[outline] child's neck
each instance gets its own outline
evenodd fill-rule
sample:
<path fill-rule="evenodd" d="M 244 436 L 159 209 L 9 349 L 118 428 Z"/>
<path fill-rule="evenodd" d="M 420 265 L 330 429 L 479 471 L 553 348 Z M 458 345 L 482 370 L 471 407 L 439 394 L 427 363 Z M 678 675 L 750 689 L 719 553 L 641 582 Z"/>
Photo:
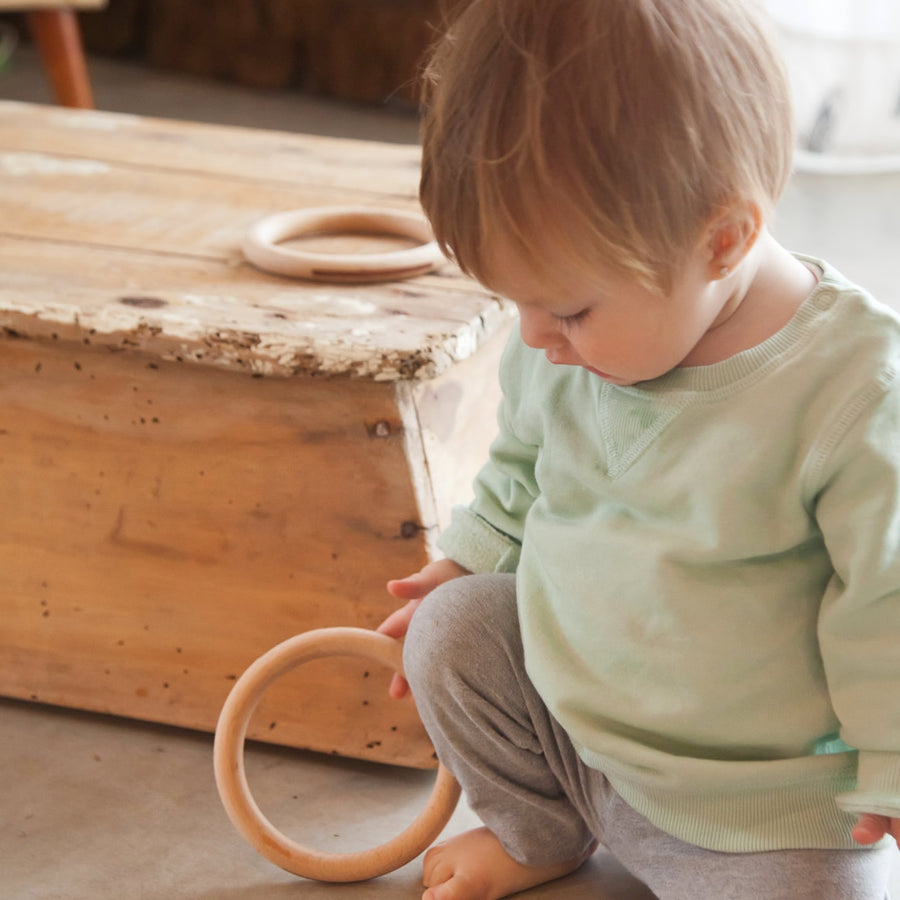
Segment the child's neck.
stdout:
<path fill-rule="evenodd" d="M 708 365 L 725 360 L 743 351 L 759 345 L 786 326 L 817 283 L 817 278 L 810 269 L 779 244 L 767 231 L 763 231 L 756 246 L 744 263 L 746 274 L 737 285 L 729 303 L 732 308 L 730 315 L 708 332 L 682 365 L 691 366 Z"/>

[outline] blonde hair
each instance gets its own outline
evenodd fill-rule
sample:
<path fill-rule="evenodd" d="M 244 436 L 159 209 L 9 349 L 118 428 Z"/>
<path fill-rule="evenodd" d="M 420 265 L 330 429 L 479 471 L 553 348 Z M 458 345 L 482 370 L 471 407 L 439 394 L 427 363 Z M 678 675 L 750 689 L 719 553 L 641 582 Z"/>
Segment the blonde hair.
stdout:
<path fill-rule="evenodd" d="M 420 197 L 441 246 L 466 272 L 486 281 L 490 273 L 486 254 L 497 239 L 517 248 L 538 271 L 542 262 L 536 247 L 553 253 L 555 260 L 587 270 L 598 260 L 665 292 L 684 252 L 715 213 L 736 200 L 752 200 L 768 215 L 780 195 L 791 169 L 793 129 L 787 80 L 766 21 L 748 0 L 468 0 L 437 45 L 425 74 L 422 124 L 423 164 Z"/>

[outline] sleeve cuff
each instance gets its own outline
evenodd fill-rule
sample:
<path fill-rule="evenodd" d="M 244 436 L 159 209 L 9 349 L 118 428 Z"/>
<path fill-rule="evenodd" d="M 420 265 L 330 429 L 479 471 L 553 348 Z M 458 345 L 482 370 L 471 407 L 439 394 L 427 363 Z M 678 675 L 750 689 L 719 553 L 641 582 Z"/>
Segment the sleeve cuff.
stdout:
<path fill-rule="evenodd" d="M 447 556 L 474 574 L 499 573 L 511 573 L 517 570 L 521 546 L 514 539 L 492 527 L 489 523 L 467 507 L 458 506 L 453 508 L 451 524 L 438 538 L 437 545 Z"/>
<path fill-rule="evenodd" d="M 839 808 L 848 813 L 857 814 L 868 813 L 896 818 L 900 817 L 900 754 L 883 752 L 861 751 L 859 755 L 857 785 L 856 790 L 839 795 L 836 799 Z"/>

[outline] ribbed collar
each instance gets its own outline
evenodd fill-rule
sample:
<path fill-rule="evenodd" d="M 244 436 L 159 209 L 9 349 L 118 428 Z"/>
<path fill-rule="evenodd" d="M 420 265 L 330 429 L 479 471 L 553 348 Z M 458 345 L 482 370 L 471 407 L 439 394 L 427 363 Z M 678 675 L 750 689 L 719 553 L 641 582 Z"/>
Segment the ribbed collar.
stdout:
<path fill-rule="evenodd" d="M 626 387 L 616 387 L 615 390 L 645 394 L 704 394 L 706 399 L 716 399 L 731 393 L 760 378 L 774 365 L 782 362 L 802 345 L 805 339 L 813 333 L 823 319 L 823 314 L 830 310 L 842 291 L 851 285 L 840 273 L 822 260 L 799 254 L 793 254 L 801 261 L 819 270 L 819 279 L 817 284 L 785 326 L 761 343 L 720 362 L 703 366 L 679 367 L 653 380 Z"/>

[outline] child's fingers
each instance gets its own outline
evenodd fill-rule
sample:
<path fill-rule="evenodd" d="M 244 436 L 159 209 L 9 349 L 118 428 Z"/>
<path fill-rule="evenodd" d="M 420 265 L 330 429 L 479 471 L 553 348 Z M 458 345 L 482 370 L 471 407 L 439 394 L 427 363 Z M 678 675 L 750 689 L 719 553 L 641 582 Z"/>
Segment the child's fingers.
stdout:
<path fill-rule="evenodd" d="M 387 583 L 387 590 L 394 597 L 399 600 L 407 600 L 420 599 L 426 595 L 429 591 L 429 586 L 425 579 L 418 574 L 405 578 L 392 580 Z"/>
<path fill-rule="evenodd" d="M 469 572 L 450 559 L 443 559 L 428 564 L 420 571 L 404 578 L 389 581 L 387 585 L 388 592 L 397 599 L 404 600 L 420 600 L 444 583 Z"/>
<path fill-rule="evenodd" d="M 393 699 L 401 699 L 409 693 L 409 687 L 408 683 L 404 677 L 398 673 L 394 673 L 389 688 L 389 696 Z"/>
<path fill-rule="evenodd" d="M 419 572 L 404 578 L 391 580 L 387 584 L 387 590 L 395 599 L 407 601 L 404 606 L 392 613 L 378 626 L 377 631 L 395 639 L 404 639 L 414 613 L 424 597 L 441 584 L 452 578 L 466 574 L 466 570 L 454 562 L 444 559 L 427 565 Z M 395 673 L 389 688 L 389 696 L 395 699 L 404 698 L 409 692 L 409 685 L 403 676 Z"/>
<path fill-rule="evenodd" d="M 378 628 L 378 632 L 399 640 L 405 637 L 413 613 L 418 605 L 418 601 L 411 601 L 391 614 Z M 398 673 L 394 673 L 389 686 L 389 696 L 394 699 L 401 699 L 409 693 L 409 686 L 405 678 Z"/>
<path fill-rule="evenodd" d="M 396 639 L 402 639 L 406 634 L 413 614 L 418 604 L 418 601 L 411 601 L 404 606 L 390 614 L 378 627 L 376 631 Z"/>
<path fill-rule="evenodd" d="M 867 845 L 875 843 L 881 839 L 887 833 L 889 825 L 889 821 L 887 817 L 871 814 L 862 814 L 852 831 L 852 837 L 858 844 Z"/>

